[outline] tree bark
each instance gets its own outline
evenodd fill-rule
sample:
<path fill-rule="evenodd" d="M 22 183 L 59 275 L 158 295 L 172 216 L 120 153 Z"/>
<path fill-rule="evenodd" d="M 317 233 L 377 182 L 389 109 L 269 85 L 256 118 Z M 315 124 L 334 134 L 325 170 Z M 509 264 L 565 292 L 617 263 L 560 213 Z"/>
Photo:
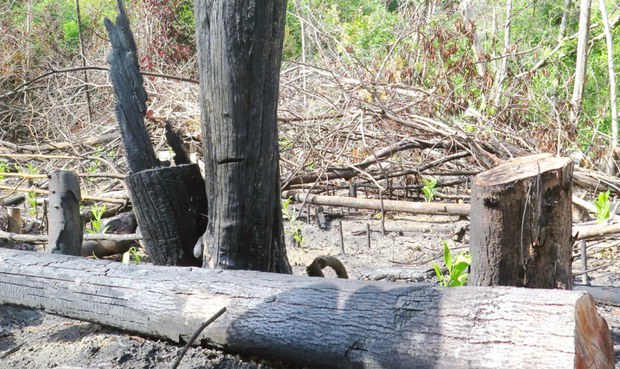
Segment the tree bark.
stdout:
<path fill-rule="evenodd" d="M 510 35 L 512 20 L 512 0 L 506 0 L 506 22 L 504 26 L 504 41 L 502 50 L 501 61 L 500 67 L 496 71 L 495 78 L 496 90 L 495 88 L 494 104 L 496 107 L 500 105 L 499 104 L 503 91 L 504 81 L 507 75 L 507 69 L 508 53 L 510 49 Z"/>
<path fill-rule="evenodd" d="M 204 232 L 207 220 L 207 203 L 204 184 L 197 165 L 178 165 L 174 167 L 165 167 L 156 159 L 149 135 L 144 123 L 147 95 L 143 85 L 143 79 L 139 69 L 136 46 L 122 0 L 117 0 L 119 14 L 115 24 L 106 18 L 105 25 L 110 37 L 112 51 L 108 59 L 110 64 L 110 76 L 117 100 L 116 112 L 131 174 L 126 180 L 132 203 L 135 208 L 136 218 L 141 228 L 145 248 L 154 263 L 160 265 L 202 265 L 201 260 L 197 260 L 193 254 L 193 247 Z M 186 157 L 176 135 L 168 127 L 167 138 L 171 140 L 170 144 L 181 159 Z M 85 251 L 108 249 L 101 242 L 97 244 L 89 243 Z"/>
<path fill-rule="evenodd" d="M 197 42 L 199 55 L 201 95 L 200 100 L 205 162 L 206 190 L 209 205 L 208 214 L 209 222 L 204 239 L 208 252 L 204 252 L 204 266 L 226 269 L 247 269 L 287 273 L 292 272 L 286 254 L 282 223 L 279 187 L 279 157 L 277 135 L 277 106 L 281 57 L 283 42 L 286 0 L 279 0 L 266 2 L 233 0 L 219 1 L 195 0 Z"/>
<path fill-rule="evenodd" d="M 571 187 L 572 163 L 569 158 L 555 158 L 548 154 L 539 154 L 515 159 L 476 176 L 472 186 L 471 225 L 470 247 L 472 262 L 469 283 L 476 286 L 503 285 L 536 288 L 557 288 L 568 289 L 572 288 Z"/>
<path fill-rule="evenodd" d="M 147 108 L 146 104 L 147 94 L 143 86 L 143 78 L 139 69 L 136 45 L 129 24 L 125 8 L 121 0 L 117 0 L 119 13 L 115 24 L 106 18 L 104 22 L 109 35 L 112 47 L 112 51 L 108 57 L 110 65 L 109 73 L 117 100 L 116 107 L 116 113 L 130 171 L 134 173 L 155 167 L 159 164 L 156 158 L 144 121 Z"/>
<path fill-rule="evenodd" d="M 81 255 L 81 249 L 83 233 L 83 227 L 79 208 L 79 204 L 81 200 L 81 194 L 78 176 L 74 172 L 59 170 L 51 173 L 50 176 L 49 213 L 48 230 L 49 237 L 47 251 L 53 253 L 59 253 L 77 256 Z"/>
<path fill-rule="evenodd" d="M 220 271 L 198 268 L 161 267 L 144 265 L 130 266 L 112 262 L 0 249 L 0 302 L 42 308 L 49 312 L 92 321 L 126 330 L 177 341 L 186 339 L 205 321 L 224 306 L 227 312 L 210 325 L 200 337 L 203 343 L 223 347 L 226 351 L 279 360 L 310 368 L 613 368 L 613 347 L 607 323 L 597 314 L 594 302 L 585 292 L 553 290 L 535 290 L 504 287 L 467 287 L 443 289 L 425 285 L 310 278 L 306 277 L 245 271 Z"/>
<path fill-rule="evenodd" d="M 583 97 L 586 75 L 587 53 L 590 22 L 590 18 L 591 0 L 581 0 L 579 25 L 578 42 L 576 57 L 576 68 L 573 93 L 571 102 L 570 123 L 576 128 L 581 114 Z"/>
<path fill-rule="evenodd" d="M 564 2 L 561 21 L 558 34 L 558 43 L 561 43 L 564 37 L 565 37 L 570 9 L 572 5 L 572 0 L 564 0 Z"/>
<path fill-rule="evenodd" d="M 150 170 L 145 170 L 128 176 L 126 180 L 137 220 L 143 237 L 143 245 L 155 265 L 164 265 L 199 266 L 203 263 L 194 257 L 193 248 L 204 232 L 207 224 L 207 203 L 204 183 L 197 164 L 186 165 Z"/>
<path fill-rule="evenodd" d="M 599 0 L 599 4 L 606 41 L 607 51 L 607 56 L 610 90 L 610 109 L 612 134 L 612 138 L 610 147 L 610 151 L 608 155 L 614 159 L 614 151 L 618 144 L 618 116 L 616 100 L 616 83 L 614 63 L 614 59 L 612 35 L 607 14 L 605 2 L 604 0 Z M 615 172 L 617 174 L 617 168 Z"/>

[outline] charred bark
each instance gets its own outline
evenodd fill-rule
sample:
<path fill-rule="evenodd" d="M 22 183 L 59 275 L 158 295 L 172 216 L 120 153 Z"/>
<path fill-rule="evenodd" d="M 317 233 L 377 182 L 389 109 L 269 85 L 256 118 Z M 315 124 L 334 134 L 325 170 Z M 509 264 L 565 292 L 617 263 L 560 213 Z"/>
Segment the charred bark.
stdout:
<path fill-rule="evenodd" d="M 284 0 L 264 2 L 253 0 L 213 1 L 197 0 L 195 4 L 197 41 L 199 51 L 201 104 L 206 180 L 206 191 L 209 204 L 209 222 L 205 236 L 204 266 L 227 269 L 247 269 L 287 273 L 292 272 L 286 254 L 283 232 L 279 188 L 279 158 L 277 134 L 277 107 L 286 4 Z"/>

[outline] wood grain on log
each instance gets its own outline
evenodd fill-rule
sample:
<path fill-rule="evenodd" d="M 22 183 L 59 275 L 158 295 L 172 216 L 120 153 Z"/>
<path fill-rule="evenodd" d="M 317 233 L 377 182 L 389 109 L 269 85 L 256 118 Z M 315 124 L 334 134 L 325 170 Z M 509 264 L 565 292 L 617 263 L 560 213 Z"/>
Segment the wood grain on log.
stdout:
<path fill-rule="evenodd" d="M 572 163 L 569 158 L 556 158 L 546 153 L 514 159 L 475 177 L 472 186 L 470 249 L 473 258 L 469 282 L 475 286 L 504 285 L 538 288 L 557 288 L 570 289 L 572 285 L 571 183 Z"/>
<path fill-rule="evenodd" d="M 505 287 L 468 287 L 445 289 L 424 285 L 309 278 L 282 274 L 123 264 L 65 256 L 0 249 L 0 302 L 40 308 L 50 312 L 176 341 L 185 340 L 205 321 L 225 305 L 227 312 L 204 331 L 201 338 L 204 343 L 225 347 L 228 351 L 281 360 L 308 367 L 328 368 L 613 368 L 613 347 L 607 324 L 598 314 L 590 296 L 583 292 L 556 290 L 536 290 Z"/>

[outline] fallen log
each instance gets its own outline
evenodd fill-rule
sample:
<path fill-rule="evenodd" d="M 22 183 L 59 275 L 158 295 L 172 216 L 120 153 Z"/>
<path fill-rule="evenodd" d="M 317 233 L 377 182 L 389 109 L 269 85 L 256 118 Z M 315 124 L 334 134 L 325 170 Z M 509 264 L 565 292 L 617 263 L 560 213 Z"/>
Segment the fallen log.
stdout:
<path fill-rule="evenodd" d="M 608 225 L 602 224 L 604 225 L 580 226 L 573 228 L 573 236 L 574 240 L 584 240 L 596 238 L 613 235 L 620 233 L 620 224 L 614 224 Z"/>
<path fill-rule="evenodd" d="M 0 249 L 0 303 L 42 308 L 49 312 L 175 341 L 187 340 L 198 327 L 224 306 L 228 310 L 199 336 L 203 344 L 224 347 L 227 351 L 280 360 L 302 366 L 318 368 L 559 368 L 613 368 L 613 347 L 607 323 L 598 315 L 592 298 L 584 292 L 556 290 L 536 290 L 505 287 L 468 287 L 444 289 L 423 285 L 329 279 L 244 271 L 229 271 L 143 265 L 127 265 L 101 260 L 89 260 L 67 256 Z"/>
<path fill-rule="evenodd" d="M 298 202 L 303 202 L 320 205 L 333 206 L 340 206 L 359 209 L 367 209 L 409 213 L 418 214 L 445 215 L 450 215 L 469 216 L 470 208 L 469 204 L 442 203 L 438 202 L 418 202 L 387 200 L 383 200 L 383 208 L 381 200 L 371 199 L 365 199 L 346 197 L 317 195 L 308 193 L 303 193 L 292 191 L 283 191 L 281 197 L 285 199 L 290 198 Z"/>

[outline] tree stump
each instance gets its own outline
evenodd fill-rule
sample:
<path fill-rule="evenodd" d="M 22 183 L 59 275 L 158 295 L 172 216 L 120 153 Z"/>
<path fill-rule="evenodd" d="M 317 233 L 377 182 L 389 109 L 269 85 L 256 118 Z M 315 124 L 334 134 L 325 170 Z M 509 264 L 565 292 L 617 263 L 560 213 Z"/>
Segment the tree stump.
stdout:
<path fill-rule="evenodd" d="M 203 261 L 193 256 L 193 248 L 197 241 L 204 233 L 207 223 L 207 201 L 204 183 L 197 164 L 186 165 L 142 171 L 128 176 L 126 180 L 135 213 L 143 239 L 144 247 L 155 265 L 168 265 L 201 266 Z"/>
<path fill-rule="evenodd" d="M 110 77 L 117 100 L 116 111 L 128 163 L 131 173 L 126 180 L 130 196 L 143 237 L 143 243 L 154 264 L 161 265 L 201 265 L 202 261 L 193 256 L 193 247 L 205 230 L 207 222 L 207 202 L 204 182 L 197 165 L 178 165 L 174 167 L 167 167 L 156 159 L 144 120 L 147 109 L 146 103 L 147 97 L 138 63 L 136 46 L 122 1 L 118 0 L 119 13 L 115 23 L 105 18 L 105 26 L 109 33 L 112 50 L 108 58 L 110 65 Z M 183 152 L 181 140 L 168 125 L 166 136 L 179 159 L 176 163 L 187 162 L 187 155 Z M 105 249 L 105 244 L 101 243 L 95 245 L 91 244 L 87 251 L 100 246 Z"/>
<path fill-rule="evenodd" d="M 538 288 L 549 288 L 572 289 L 571 256 L 572 243 L 571 196 L 572 163 L 569 158 L 557 158 L 545 153 L 515 159 L 478 175 L 473 181 L 472 190 L 470 250 L 472 255 L 472 263 L 469 284 L 479 286 L 499 285 Z"/>
<path fill-rule="evenodd" d="M 81 255 L 81 249 L 83 233 L 83 229 L 80 212 L 79 205 L 81 198 L 79 180 L 76 174 L 70 171 L 57 170 L 50 174 L 50 181 L 48 227 L 48 231 L 49 237 L 47 251 L 53 253 L 59 253 L 77 256 Z"/>

